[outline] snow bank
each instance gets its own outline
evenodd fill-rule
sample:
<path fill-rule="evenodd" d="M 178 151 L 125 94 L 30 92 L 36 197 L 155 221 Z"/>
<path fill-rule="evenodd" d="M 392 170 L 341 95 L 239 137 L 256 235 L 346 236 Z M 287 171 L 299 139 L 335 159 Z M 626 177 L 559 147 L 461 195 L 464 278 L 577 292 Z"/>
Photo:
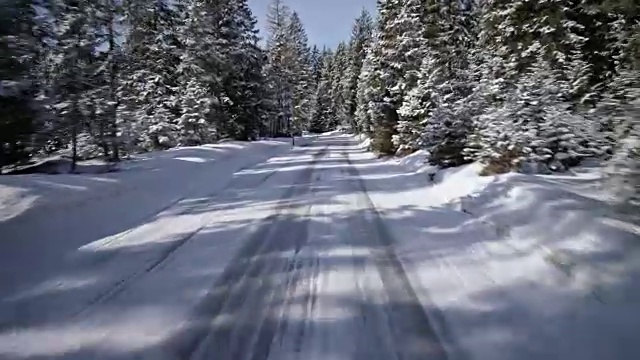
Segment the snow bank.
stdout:
<path fill-rule="evenodd" d="M 640 335 L 636 327 L 640 320 L 640 229 L 640 211 L 636 211 L 635 224 L 628 213 L 624 217 L 612 203 L 598 168 L 577 169 L 564 175 L 534 175 L 512 174 L 484 177 L 478 176 L 481 166 L 476 164 L 439 171 L 432 182 L 421 170 L 427 154 L 418 152 L 402 159 L 374 160 L 372 154 L 352 156 L 360 159 L 360 171 L 372 201 L 385 220 L 397 244 L 396 250 L 424 303 L 425 308 L 436 319 L 438 331 L 451 352 L 451 358 L 482 359 L 632 359 L 637 358 Z"/>
<path fill-rule="evenodd" d="M 290 139 L 274 139 L 254 142 L 243 142 L 233 141 L 216 144 L 191 147 L 180 147 L 165 151 L 158 151 L 137 155 L 120 163 L 118 172 L 99 174 L 68 174 L 52 175 L 40 174 L 18 175 L 0 175 L 0 222 L 19 217 L 26 212 L 43 215 L 50 211 L 61 211 L 66 208 L 118 196 L 151 192 L 161 192 L 163 197 L 168 194 L 175 196 L 184 192 L 211 169 L 211 163 L 239 159 L 240 163 L 253 161 L 257 158 L 267 158 L 276 151 L 290 148 Z M 93 166 L 83 162 L 80 168 Z"/>
<path fill-rule="evenodd" d="M 371 139 L 367 136 L 364 134 L 358 134 L 353 136 L 353 137 L 358 143 L 360 148 L 365 149 L 369 149 L 371 143 Z"/>
<path fill-rule="evenodd" d="M 429 152 L 425 150 L 420 150 L 401 158 L 394 158 L 387 160 L 404 168 L 407 172 L 424 173 L 434 175 L 438 172 L 437 166 L 430 165 L 428 162 L 429 156 Z M 370 148 L 371 140 L 367 135 L 363 134 L 359 134 L 350 136 L 357 141 L 359 148 L 368 150 Z"/>
<path fill-rule="evenodd" d="M 455 199 L 453 209 L 465 212 L 470 217 L 458 227 L 475 228 L 473 239 L 459 239 L 456 251 L 437 255 L 438 267 L 424 264 L 419 271 L 423 284 L 428 287 L 448 316 L 457 337 L 479 359 L 545 358 L 616 359 L 632 358 L 638 355 L 632 352 L 640 338 L 635 328 L 640 321 L 637 305 L 640 298 L 640 227 L 621 217 L 616 208 L 605 201 L 608 197 L 602 189 L 602 180 L 592 176 L 532 176 L 509 174 L 489 178 L 473 192 Z M 455 272 L 459 277 L 439 287 L 432 286 L 437 278 Z M 452 187 L 473 188 L 473 178 L 466 181 L 451 182 Z"/>

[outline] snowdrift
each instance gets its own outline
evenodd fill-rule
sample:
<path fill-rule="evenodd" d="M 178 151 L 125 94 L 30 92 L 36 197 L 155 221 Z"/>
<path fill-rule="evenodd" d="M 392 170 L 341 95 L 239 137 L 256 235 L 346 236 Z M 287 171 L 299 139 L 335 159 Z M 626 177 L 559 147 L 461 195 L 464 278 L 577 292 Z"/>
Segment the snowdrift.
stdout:
<path fill-rule="evenodd" d="M 483 166 L 475 164 L 438 171 L 434 177 L 427 177 L 436 170 L 426 164 L 428 153 L 418 152 L 401 159 L 393 159 L 363 166 L 361 170 L 371 199 L 385 218 L 397 242 L 397 252 L 424 302 L 425 309 L 438 321 L 438 331 L 449 348 L 452 358 L 481 359 L 512 359 L 573 358 L 586 359 L 631 358 L 640 340 L 637 325 L 640 321 L 640 226 L 640 210 L 623 213 L 612 202 L 599 167 L 584 168 L 560 175 L 538 175 L 508 174 L 484 177 L 477 175 Z M 376 166 L 383 175 L 372 175 Z"/>

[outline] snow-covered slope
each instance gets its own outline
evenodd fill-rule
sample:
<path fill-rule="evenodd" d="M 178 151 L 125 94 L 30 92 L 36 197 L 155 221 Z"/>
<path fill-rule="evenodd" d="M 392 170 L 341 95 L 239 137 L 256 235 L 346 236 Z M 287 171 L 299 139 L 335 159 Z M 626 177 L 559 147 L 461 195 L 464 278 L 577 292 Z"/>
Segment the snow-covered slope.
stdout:
<path fill-rule="evenodd" d="M 231 142 L 193 147 L 183 147 L 137 155 L 121 164 L 118 172 L 102 174 L 89 174 L 75 175 L 71 174 L 51 175 L 37 174 L 0 176 L 0 222 L 14 218 L 53 209 L 57 211 L 92 201 L 99 201 L 116 196 L 154 192 L 172 195 L 181 194 L 191 186 L 199 186 L 197 182 L 201 180 L 202 170 L 210 171 L 212 162 L 225 162 L 226 164 L 242 166 L 241 162 L 267 158 L 276 151 L 287 146 L 290 140 L 285 139 L 251 142 Z M 237 159 L 240 163 L 227 162 L 231 158 Z"/>
<path fill-rule="evenodd" d="M 375 207 L 383 214 L 398 244 L 397 250 L 431 314 L 440 320 L 440 334 L 450 345 L 451 354 L 474 359 L 586 359 L 631 358 L 640 339 L 636 329 L 640 319 L 640 229 L 628 215 L 623 215 L 611 203 L 598 168 L 579 169 L 572 174 L 540 176 L 513 174 L 484 177 L 477 175 L 482 166 L 476 164 L 440 171 L 431 182 L 429 175 L 433 169 L 423 163 L 428 154 L 417 153 L 404 159 L 375 161 L 372 154 L 353 155 Z"/>

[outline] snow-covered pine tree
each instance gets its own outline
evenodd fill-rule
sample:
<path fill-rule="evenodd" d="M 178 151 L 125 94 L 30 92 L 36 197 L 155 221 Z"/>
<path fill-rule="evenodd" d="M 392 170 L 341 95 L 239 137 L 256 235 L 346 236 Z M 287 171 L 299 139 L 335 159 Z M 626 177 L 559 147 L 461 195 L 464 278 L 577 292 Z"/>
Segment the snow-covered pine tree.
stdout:
<path fill-rule="evenodd" d="M 364 133 L 371 137 L 373 134 L 374 128 L 371 119 L 372 104 L 381 102 L 375 96 L 383 93 L 378 87 L 383 85 L 378 77 L 378 73 L 374 71 L 378 65 L 379 57 L 376 52 L 379 48 L 376 43 L 377 36 L 372 33 L 372 38 L 365 50 L 365 56 L 361 70 L 358 79 L 358 85 L 356 93 L 356 104 L 355 121 L 358 133 Z"/>
<path fill-rule="evenodd" d="M 111 160 L 118 161 L 120 157 L 119 131 L 117 122 L 118 92 L 120 70 L 123 66 L 122 50 L 121 45 L 123 7 L 120 2 L 113 0 L 100 0 L 95 2 L 96 11 L 93 24 L 98 52 L 95 57 L 93 78 L 92 101 L 94 108 L 94 120 L 90 126 L 97 143 L 102 147 L 104 155 Z"/>
<path fill-rule="evenodd" d="M 472 9 L 458 1 L 446 1 L 440 3 L 439 22 L 437 26 L 437 37 L 431 39 L 427 38 L 430 56 L 437 53 L 437 59 L 431 63 L 437 65 L 429 70 L 426 76 L 432 78 L 435 86 L 429 90 L 432 106 L 432 110 L 425 121 L 425 126 L 422 131 L 421 141 L 431 152 L 430 162 L 445 167 L 461 165 L 472 160 L 465 154 L 468 147 L 469 138 L 475 126 L 474 122 L 475 118 L 482 110 L 474 93 L 476 85 L 473 71 L 470 66 L 476 42 L 476 29 Z M 434 13 L 432 18 L 436 17 Z"/>
<path fill-rule="evenodd" d="M 312 76 L 312 80 L 315 87 L 317 87 L 318 82 L 319 83 L 322 70 L 323 59 L 322 58 L 324 50 L 320 50 L 317 45 L 313 45 L 310 52 L 310 59 Z"/>
<path fill-rule="evenodd" d="M 342 41 L 337 47 L 332 60 L 330 84 L 330 93 L 332 112 L 333 116 L 327 120 L 330 121 L 325 125 L 328 130 L 332 130 L 340 125 L 344 126 L 349 124 L 348 111 L 348 107 L 344 97 L 345 92 L 343 80 L 345 76 L 346 69 L 348 62 L 348 56 L 349 50 L 347 45 Z"/>
<path fill-rule="evenodd" d="M 314 95 L 315 87 L 313 83 L 312 60 L 305 29 L 297 13 L 293 11 L 288 27 L 288 34 L 290 38 L 294 59 L 291 65 L 292 69 L 293 109 L 293 113 L 292 124 L 294 133 L 298 133 L 309 128 L 310 123 L 312 103 Z"/>
<path fill-rule="evenodd" d="M 264 81 L 261 70 L 263 66 L 263 54 L 259 47 L 255 20 L 245 0 L 228 0 L 221 13 L 227 14 L 227 18 L 219 23 L 221 27 L 219 31 L 218 39 L 222 53 L 226 60 L 225 72 L 220 75 L 223 80 L 223 91 L 226 97 L 222 104 L 225 116 L 228 120 L 227 125 L 224 129 L 224 136 L 242 140 L 252 139 L 257 135 L 258 123 L 262 109 L 261 104 L 264 88 Z"/>
<path fill-rule="evenodd" d="M 55 105 L 60 121 L 59 127 L 66 143 L 68 140 L 71 144 L 72 167 L 70 171 L 74 171 L 78 157 L 78 139 L 86 124 L 84 120 L 83 106 L 88 100 L 87 96 L 91 86 L 88 80 L 93 59 L 93 55 L 97 43 L 92 23 L 95 10 L 92 6 L 92 2 L 87 0 L 57 0 L 53 8 L 56 21 L 55 29 L 56 43 L 54 49 Z"/>
<path fill-rule="evenodd" d="M 615 74 L 602 101 L 599 105 L 599 113 L 603 115 L 610 127 L 614 130 L 614 134 L 617 145 L 608 165 L 607 172 L 609 179 L 609 184 L 622 210 L 635 213 L 640 205 L 640 23 L 639 19 L 640 9 L 634 8 L 623 2 L 618 2 L 610 5 L 619 11 L 618 20 L 613 23 L 611 27 L 609 38 L 613 40 L 610 45 L 615 56 L 616 64 Z"/>
<path fill-rule="evenodd" d="M 348 63 L 343 81 L 343 85 L 344 93 L 343 97 L 347 108 L 347 115 L 350 125 L 353 130 L 358 131 L 358 127 L 355 117 L 357 106 L 357 100 L 358 80 L 361 73 L 366 54 L 366 49 L 370 42 L 374 25 L 371 16 L 367 10 L 363 9 L 360 15 L 353 24 L 351 37 L 349 43 Z"/>
<path fill-rule="evenodd" d="M 400 106 L 402 96 L 397 85 L 404 73 L 404 54 L 399 52 L 401 42 L 399 29 L 396 25 L 405 4 L 405 0 L 378 0 L 377 6 L 379 15 L 377 23 L 376 39 L 374 43 L 376 48 L 372 53 L 378 58 L 372 61 L 376 80 L 382 83 L 370 88 L 371 95 L 369 103 L 369 115 L 373 127 L 372 138 L 372 148 L 376 151 L 382 153 L 395 153 L 395 148 L 392 139 L 396 132 L 396 127 L 398 120 L 397 110 Z"/>
<path fill-rule="evenodd" d="M 333 53 L 328 49 L 324 49 L 322 56 L 322 69 L 313 104 L 312 115 L 310 127 L 310 131 L 316 133 L 327 131 L 328 129 L 327 125 L 331 123 L 334 118 L 334 110 L 332 106 L 331 90 L 332 86 L 332 81 Z"/>
<path fill-rule="evenodd" d="M 0 9 L 0 174 L 4 165 L 23 160 L 29 157 L 40 144 L 34 143 L 34 137 L 41 127 L 38 106 L 35 100 L 37 95 L 44 94 L 45 86 L 44 78 L 46 50 L 46 37 L 52 35 L 48 32 L 47 23 L 36 14 L 35 6 L 44 6 L 40 1 L 32 0 L 11 0 L 5 2 Z"/>
<path fill-rule="evenodd" d="M 266 16 L 267 36 L 267 47 L 272 47 L 272 42 L 277 40 L 277 36 L 287 28 L 291 15 L 291 9 L 285 4 L 284 0 L 270 0 L 268 7 Z"/>
<path fill-rule="evenodd" d="M 566 3 L 550 0 L 532 2 L 524 0 L 513 2 L 496 0 L 486 2 L 482 22 L 483 32 L 482 36 L 483 46 L 501 61 L 487 61 L 488 66 L 499 65 L 487 71 L 501 87 L 501 98 L 495 102 L 479 126 L 485 137 L 478 142 L 485 144 L 485 151 L 481 151 L 486 162 L 504 164 L 503 169 L 531 162 L 547 167 L 560 169 L 578 162 L 585 157 L 597 154 L 601 145 L 594 131 L 596 124 L 576 107 L 573 101 L 579 94 L 587 94 L 590 67 L 583 59 L 584 37 L 577 35 L 582 26 L 571 19 L 578 11 L 576 2 Z"/>
<path fill-rule="evenodd" d="M 128 150 L 163 148 L 174 146 L 178 143 L 180 130 L 177 121 L 181 111 L 178 101 L 178 80 L 179 74 L 176 70 L 181 62 L 182 46 L 179 41 L 179 30 L 184 19 L 179 2 L 170 4 L 162 0 L 130 0 L 125 7 L 125 17 L 128 30 L 124 47 L 126 67 L 122 68 L 120 88 L 117 95 L 120 103 L 117 116 Z"/>
<path fill-rule="evenodd" d="M 222 64 L 215 41 L 215 36 L 211 26 L 202 27 L 203 25 L 212 23 L 208 11 L 208 6 L 204 1 L 191 0 L 184 2 L 185 16 L 178 29 L 179 42 L 183 50 L 180 56 L 180 61 L 177 70 L 177 94 L 179 113 L 177 118 L 178 142 L 185 145 L 194 145 L 203 143 L 213 139 L 218 135 L 218 129 L 210 114 L 220 92 L 221 85 L 217 79 L 209 73 L 209 61 L 216 60 Z"/>
<path fill-rule="evenodd" d="M 282 0 L 272 0 L 268 7 L 267 20 L 268 31 L 267 44 L 268 63 L 266 69 L 267 77 L 274 106 L 270 127 L 270 134 L 273 136 L 286 134 L 289 129 L 289 116 L 292 111 L 291 107 L 293 90 L 292 79 L 293 77 L 291 65 L 295 60 L 294 52 L 290 42 L 288 27 L 292 13 Z"/>
<path fill-rule="evenodd" d="M 419 140 L 430 109 L 434 106 L 430 94 L 434 89 L 434 74 L 439 74 L 441 61 L 439 59 L 447 54 L 442 51 L 443 45 L 437 42 L 441 32 L 442 22 L 440 14 L 441 8 L 439 1 L 428 1 L 408 0 L 392 26 L 399 35 L 397 50 L 401 60 L 403 70 L 393 91 L 402 102 L 398 108 L 399 120 L 396 126 L 397 132 L 393 137 L 394 146 L 402 153 L 406 153 L 416 149 L 422 145 Z"/>
<path fill-rule="evenodd" d="M 311 50 L 310 56 L 312 84 L 311 95 L 309 127 L 309 131 L 318 128 L 319 121 L 315 116 L 319 113 L 316 111 L 317 103 L 317 93 L 318 87 L 320 83 L 322 74 L 324 57 L 326 52 L 326 47 L 321 50 L 315 45 L 314 45 Z"/>

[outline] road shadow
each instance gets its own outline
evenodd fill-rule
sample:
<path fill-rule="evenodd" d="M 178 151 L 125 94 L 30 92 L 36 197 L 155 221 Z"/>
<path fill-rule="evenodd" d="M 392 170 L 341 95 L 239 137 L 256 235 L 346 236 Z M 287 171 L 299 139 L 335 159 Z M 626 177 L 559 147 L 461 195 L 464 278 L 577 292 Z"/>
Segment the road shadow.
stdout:
<path fill-rule="evenodd" d="M 630 327 L 635 318 L 603 320 L 612 310 L 584 317 L 593 307 L 570 307 L 561 288 L 532 283 L 529 277 L 510 284 L 495 284 L 464 293 L 467 301 L 425 302 L 430 292 L 411 277 L 445 258 L 466 258 L 480 243 L 499 240 L 493 232 L 483 230 L 470 214 L 449 209 L 405 206 L 378 212 L 372 209 L 363 191 L 362 177 L 369 187 L 388 193 L 426 186 L 420 176 L 407 176 L 404 188 L 393 190 L 393 179 L 404 175 L 396 168 L 365 157 L 348 163 L 346 159 L 318 156 L 328 147 L 340 149 L 339 153 L 364 154 L 347 139 L 320 139 L 297 153 L 305 159 L 278 159 L 236 172 L 225 192 L 184 199 L 154 218 L 154 222 L 174 219 L 181 223 L 192 216 L 211 215 L 213 221 L 191 231 L 171 233 L 154 241 L 89 251 L 70 260 L 67 268 L 53 274 L 51 286 L 24 293 L 17 300 L 0 303 L 3 317 L 0 326 L 0 358 L 25 359 L 235 359 L 245 355 L 252 359 L 265 359 L 283 348 L 291 355 L 329 358 L 347 355 L 354 359 L 384 359 L 400 354 L 406 359 L 466 358 L 465 347 L 484 349 L 491 359 L 514 359 L 567 358 L 578 345 L 582 346 L 581 359 L 635 359 L 639 337 Z M 379 294 L 372 296 L 313 291 L 311 285 L 335 272 L 349 273 L 349 279 L 359 279 L 366 269 L 374 269 L 375 282 L 363 285 L 363 293 Z M 323 243 L 309 244 L 309 231 L 330 224 L 345 224 L 345 233 L 317 236 Z M 173 328 L 169 335 L 138 334 L 150 325 Z M 334 347 L 305 343 L 309 338 L 324 338 L 338 346 Z M 606 291 L 614 293 L 629 285 L 622 282 L 608 282 Z M 56 280 L 79 278 L 73 287 L 55 287 Z M 488 189 L 495 196 L 502 196 L 506 190 L 497 182 Z M 539 295 L 529 302 L 512 297 L 519 292 Z M 626 334 L 620 338 L 596 337 L 596 331 Z M 347 197 L 358 193 L 362 202 L 350 209 Z M 309 213 L 311 206 L 328 208 L 320 217 Z M 316 178 L 323 168 L 333 170 L 331 178 Z M 193 310 L 187 314 L 178 311 L 182 304 L 193 304 Z M 310 316 L 320 310 L 331 313 L 332 317 Z M 344 244 L 363 251 L 344 253 Z M 546 299 L 558 299 L 557 303 L 538 305 Z M 298 340 L 288 345 L 279 342 L 285 338 Z M 576 332 L 593 324 L 587 318 L 601 326 Z M 491 204 L 481 211 L 492 212 Z M 492 217 L 508 216 L 496 213 Z"/>

